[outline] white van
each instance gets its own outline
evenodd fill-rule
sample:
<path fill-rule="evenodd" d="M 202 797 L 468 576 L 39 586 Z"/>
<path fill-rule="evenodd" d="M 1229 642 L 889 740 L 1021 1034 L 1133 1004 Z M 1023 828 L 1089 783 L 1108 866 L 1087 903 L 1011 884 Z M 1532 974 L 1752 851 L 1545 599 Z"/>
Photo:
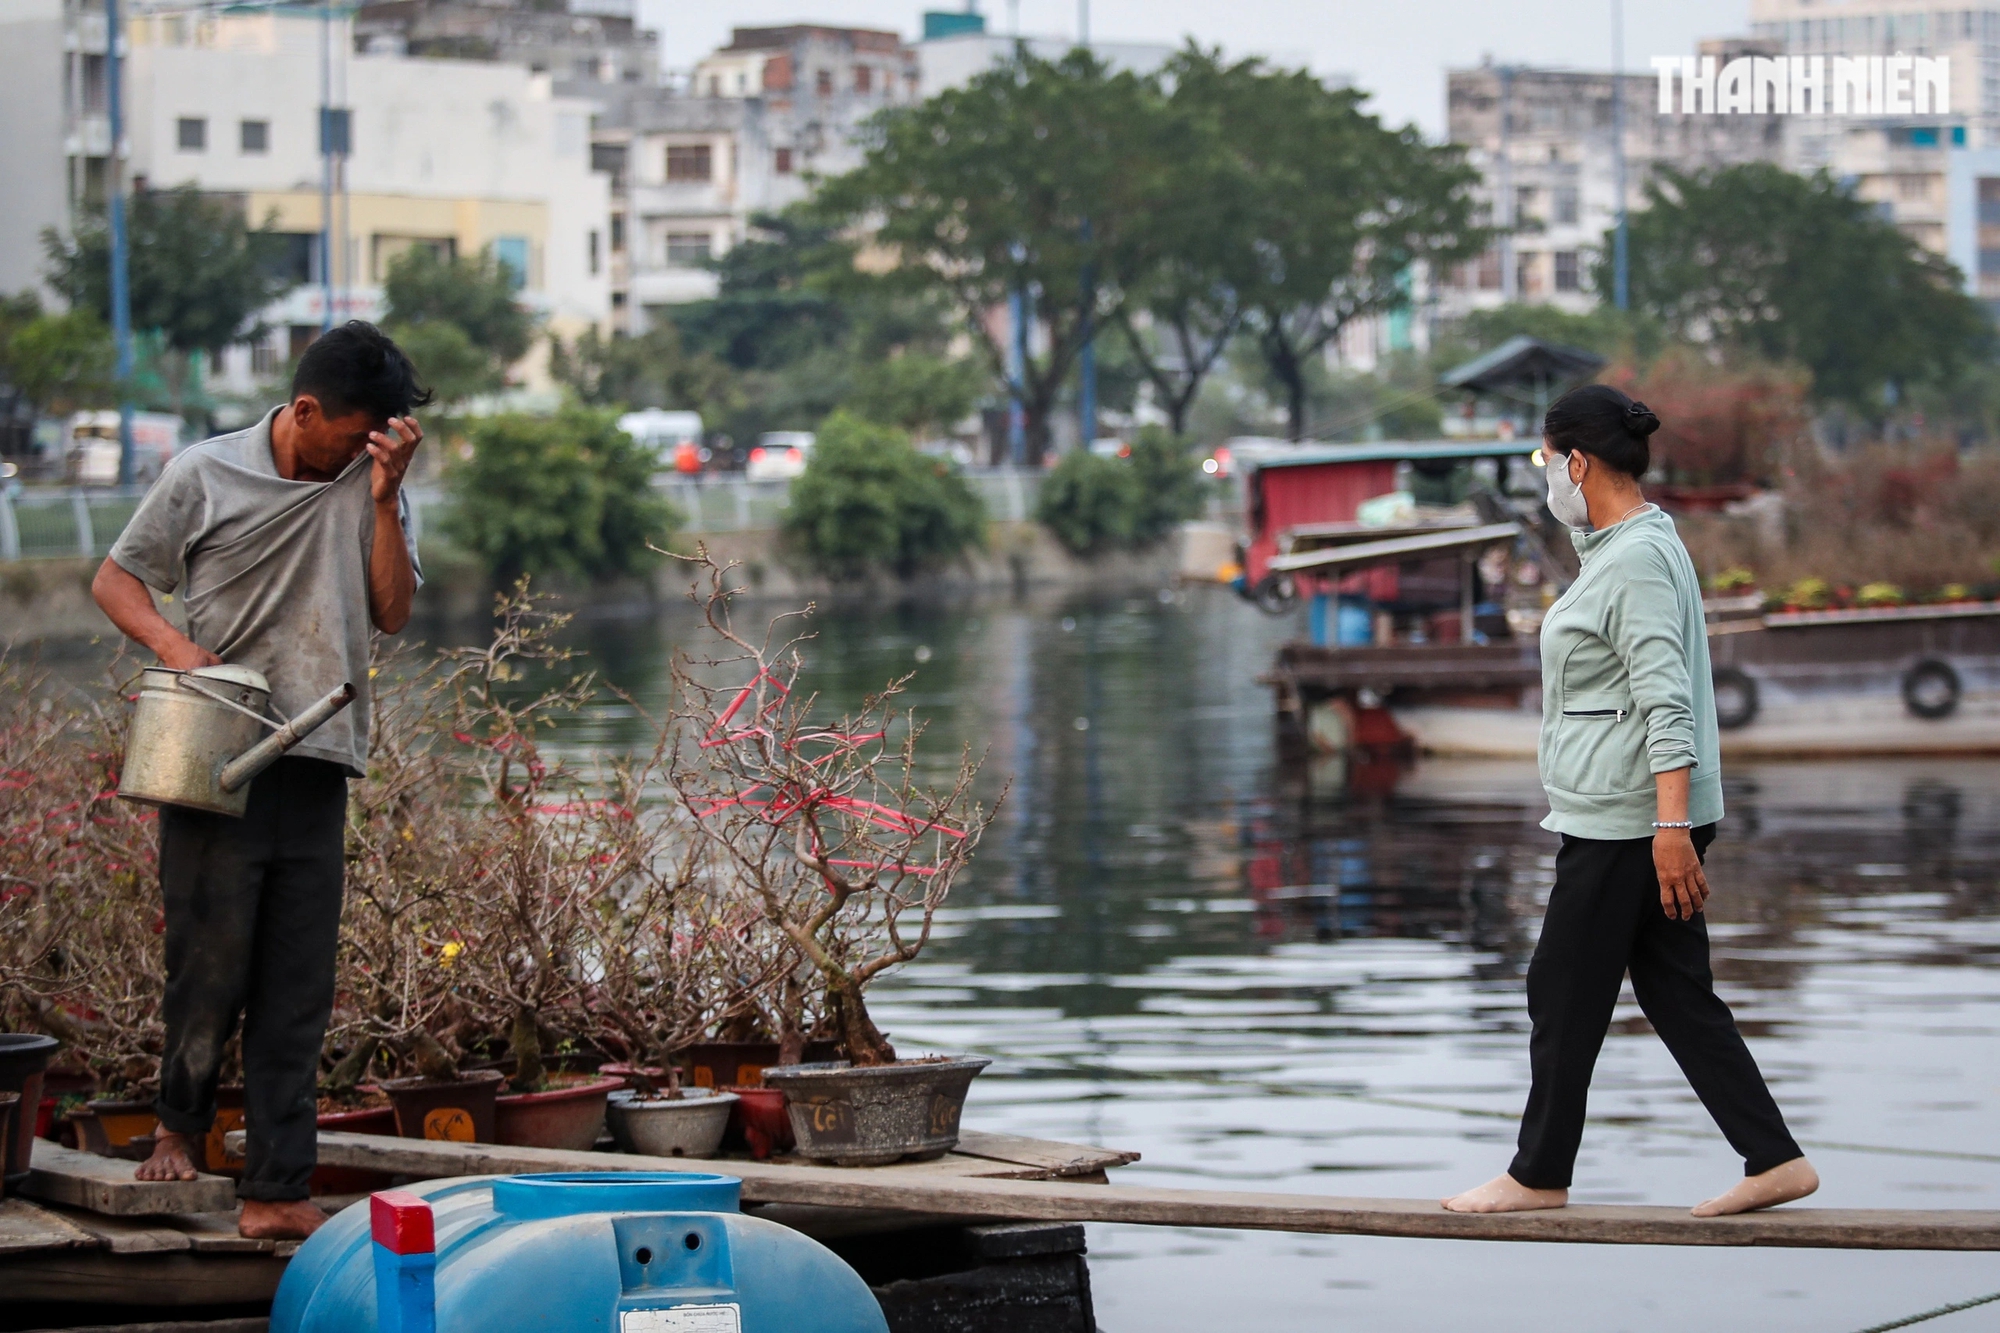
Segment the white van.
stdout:
<path fill-rule="evenodd" d="M 66 478 L 76 485 L 109 486 L 118 484 L 120 456 L 119 413 L 113 409 L 73 413 L 65 422 L 63 449 Z M 182 445 L 183 419 L 171 413 L 134 412 L 133 417 L 134 481 L 144 484 L 155 480 Z"/>

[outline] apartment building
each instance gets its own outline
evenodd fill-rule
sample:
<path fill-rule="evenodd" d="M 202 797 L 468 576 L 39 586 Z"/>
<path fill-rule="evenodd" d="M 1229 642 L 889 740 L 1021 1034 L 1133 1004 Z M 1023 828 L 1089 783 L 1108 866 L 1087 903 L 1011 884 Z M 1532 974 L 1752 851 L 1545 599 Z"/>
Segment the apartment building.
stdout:
<path fill-rule="evenodd" d="M 859 164 L 861 124 L 878 109 L 915 100 L 919 83 L 916 51 L 892 31 L 803 24 L 734 30 L 731 41 L 698 64 L 682 86 L 587 88 L 566 82 L 562 91 L 589 97 L 596 108 L 593 159 L 614 184 L 609 249 L 614 326 L 625 332 L 643 333 L 664 306 L 713 296 L 718 279 L 708 263 L 748 235 L 753 218 L 804 199 L 815 177 L 838 174 Z"/>
<path fill-rule="evenodd" d="M 1437 314 L 1446 318 L 1513 301 L 1544 302 L 1581 312 L 1601 300 L 1589 276 L 1607 231 L 1614 226 L 1619 206 L 1615 90 L 1622 87 L 1626 201 L 1629 208 L 1643 205 L 1645 186 L 1663 166 L 1685 171 L 1752 161 L 1781 161 L 1787 147 L 1782 116 L 1661 114 L 1657 109 L 1657 80 L 1651 72 L 1628 75 L 1490 64 L 1447 72 L 1448 134 L 1480 172 L 1478 193 L 1489 221 L 1507 233 L 1480 258 L 1434 280 Z"/>
<path fill-rule="evenodd" d="M 253 224 L 268 220 L 288 239 L 293 289 L 263 315 L 273 332 L 228 360 L 233 375 L 265 372 L 300 352 L 323 325 L 327 277 L 331 277 L 335 319 L 380 317 L 382 281 L 393 258 L 418 246 L 451 256 L 489 249 L 514 273 L 522 301 L 543 315 L 552 330 L 570 335 L 608 321 L 608 181 L 590 168 L 587 105 L 552 96 L 549 79 L 512 65 L 354 53 L 342 18 L 332 34 L 332 104 L 350 108 L 349 151 L 336 159 L 331 254 L 322 254 L 323 213 L 319 140 L 322 21 L 294 10 L 258 13 L 139 15 L 128 24 L 128 172 L 134 188 L 188 184 L 238 200 Z"/>
<path fill-rule="evenodd" d="M 637 26 L 635 0 L 571 0 L 553 7 L 538 4 L 455 0 L 377 0 L 359 6 L 353 18 L 356 49 L 375 53 L 493 61 L 524 66 L 531 72 L 590 82 L 653 84 L 660 80 L 657 34 Z"/>

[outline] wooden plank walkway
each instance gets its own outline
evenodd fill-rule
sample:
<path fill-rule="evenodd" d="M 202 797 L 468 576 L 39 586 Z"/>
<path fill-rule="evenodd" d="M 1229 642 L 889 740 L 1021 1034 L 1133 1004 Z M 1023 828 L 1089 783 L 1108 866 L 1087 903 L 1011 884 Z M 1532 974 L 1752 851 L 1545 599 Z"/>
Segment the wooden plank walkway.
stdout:
<path fill-rule="evenodd" d="M 201 1174 L 194 1181 L 146 1182 L 135 1179 L 136 1162 L 99 1156 L 37 1138 L 34 1142 L 30 1176 L 20 1192 L 29 1197 L 109 1216 L 171 1215 L 226 1211 L 236 1207 L 235 1182 L 225 1176 Z"/>
<path fill-rule="evenodd" d="M 1751 1246 L 1887 1250 L 2000 1251 L 2000 1210 L 1825 1209 L 1793 1206 L 1735 1217 L 1700 1220 L 1675 1207 L 1579 1205 L 1556 1211 L 1484 1215 L 1447 1213 L 1435 1201 L 1176 1189 L 1088 1183 L 1101 1167 L 1063 1177 L 1017 1178 L 1027 1166 L 956 1154 L 936 1162 L 854 1169 L 767 1162 L 662 1158 L 423 1141 L 325 1131 L 319 1136 L 322 1163 L 427 1177 L 557 1171 L 709 1170 L 740 1178 L 745 1204 L 794 1204 L 901 1211 L 976 1220 L 1087 1221 L 1190 1227 L 1477 1240 L 1696 1246 Z M 1110 1150 L 1076 1149 L 1079 1163 Z"/>

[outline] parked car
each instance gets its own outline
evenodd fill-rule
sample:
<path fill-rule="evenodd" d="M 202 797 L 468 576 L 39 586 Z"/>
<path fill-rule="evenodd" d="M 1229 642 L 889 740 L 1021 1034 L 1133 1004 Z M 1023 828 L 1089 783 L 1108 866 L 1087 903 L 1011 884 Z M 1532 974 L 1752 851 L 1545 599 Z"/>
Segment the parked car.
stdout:
<path fill-rule="evenodd" d="M 817 437 L 811 431 L 774 431 L 760 434 L 757 445 L 751 449 L 745 471 L 748 480 L 790 480 L 804 473 Z"/>
<path fill-rule="evenodd" d="M 89 486 L 111 486 L 119 482 L 120 460 L 119 413 L 113 409 L 73 413 L 65 422 L 63 448 L 65 478 L 74 484 Z M 143 484 L 155 480 L 182 445 L 182 418 L 170 413 L 137 412 L 133 414 L 134 480 Z"/>

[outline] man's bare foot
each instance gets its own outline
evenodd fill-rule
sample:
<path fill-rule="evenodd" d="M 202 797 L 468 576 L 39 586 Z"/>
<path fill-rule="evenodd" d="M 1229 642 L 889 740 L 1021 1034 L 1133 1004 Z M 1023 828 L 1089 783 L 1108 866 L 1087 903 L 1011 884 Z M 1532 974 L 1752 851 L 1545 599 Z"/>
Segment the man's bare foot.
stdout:
<path fill-rule="evenodd" d="M 158 1132 L 151 1155 L 136 1168 L 135 1176 L 137 1180 L 160 1182 L 196 1180 L 197 1173 L 189 1140 L 182 1134 L 162 1129 Z"/>
<path fill-rule="evenodd" d="M 1818 1175 L 1807 1159 L 1801 1156 L 1755 1176 L 1747 1177 L 1724 1194 L 1700 1204 L 1691 1211 L 1695 1217 L 1712 1217 L 1735 1214 L 1775 1206 L 1805 1197 L 1815 1192 L 1820 1184 Z"/>
<path fill-rule="evenodd" d="M 326 1222 L 327 1216 L 319 1207 L 308 1200 L 274 1201 L 244 1200 L 239 1220 L 239 1234 L 245 1238 L 283 1240 L 304 1240 Z"/>
<path fill-rule="evenodd" d="M 1490 1213 L 1558 1209 L 1567 1206 L 1567 1189 L 1532 1189 L 1520 1184 L 1509 1175 L 1504 1174 L 1481 1186 L 1441 1201 L 1443 1207 L 1448 1211 L 1474 1213 Z"/>

